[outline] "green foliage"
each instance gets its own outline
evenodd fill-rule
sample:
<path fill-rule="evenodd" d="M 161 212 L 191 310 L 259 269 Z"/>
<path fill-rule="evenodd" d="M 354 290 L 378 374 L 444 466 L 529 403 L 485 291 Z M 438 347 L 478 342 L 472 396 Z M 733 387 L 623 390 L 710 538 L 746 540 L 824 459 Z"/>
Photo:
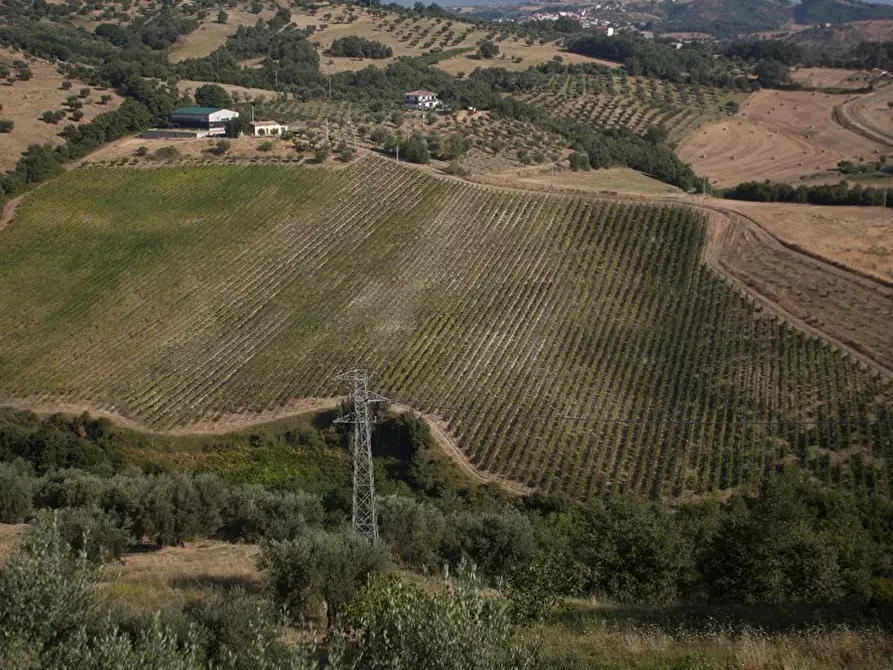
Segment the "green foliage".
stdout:
<path fill-rule="evenodd" d="M 274 147 L 274 143 L 268 140 L 261 143 L 258 147 L 258 151 L 267 152 L 271 151 Z"/>
<path fill-rule="evenodd" d="M 588 568 L 590 587 L 597 593 L 603 593 L 620 602 L 667 603 L 676 599 L 680 586 L 692 562 L 691 548 L 676 527 L 672 517 L 664 511 L 653 509 L 648 501 L 636 495 L 627 495 L 589 504 L 582 511 L 581 532 L 575 539 L 573 554 L 577 560 Z"/>
<path fill-rule="evenodd" d="M 844 180 L 835 185 L 829 184 L 813 186 L 794 186 L 787 184 L 767 182 L 745 182 L 723 192 L 723 198 L 762 202 L 784 202 L 852 206 L 881 206 L 884 201 L 883 189 L 863 186 L 857 183 L 851 186 Z M 844 174 L 863 172 L 863 167 L 848 161 L 840 161 L 837 168 Z M 893 200 L 888 200 L 888 206 L 893 206 Z"/>
<path fill-rule="evenodd" d="M 216 22 L 220 24 L 225 24 L 228 22 L 229 16 L 225 10 L 221 9 L 218 13 L 216 17 Z"/>
<path fill-rule="evenodd" d="M 316 163 L 324 163 L 328 158 L 330 154 L 330 148 L 327 146 L 321 146 L 315 151 L 314 155 L 314 159 Z"/>
<path fill-rule="evenodd" d="M 484 575 L 493 577 L 506 574 L 528 560 L 534 552 L 536 547 L 533 528 L 528 518 L 516 509 L 507 506 L 502 509 L 460 514 L 455 519 L 459 546 L 464 555 L 481 569 Z"/>
<path fill-rule="evenodd" d="M 371 574 L 385 570 L 388 563 L 388 555 L 381 547 L 374 545 L 350 531 L 335 532 L 313 531 L 302 534 L 292 540 L 264 543 L 258 566 L 265 571 L 269 588 L 278 602 L 286 607 L 292 617 L 311 613 L 313 608 L 324 603 L 330 628 L 337 622 L 346 604 L 352 600 Z"/>
<path fill-rule="evenodd" d="M 63 169 L 57 154 L 50 145 L 29 145 L 17 163 L 16 170 L 22 177 L 25 183 L 38 183 L 61 173 Z"/>
<path fill-rule="evenodd" d="M 378 499 L 378 516 L 380 537 L 393 553 L 409 566 L 422 569 L 434 569 L 442 563 L 443 547 L 448 528 L 445 516 L 437 507 L 429 503 L 416 501 L 410 498 L 401 496 L 389 496 Z"/>
<path fill-rule="evenodd" d="M 493 59 L 498 55 L 500 50 L 498 45 L 497 45 L 491 40 L 487 40 L 481 43 L 477 52 L 479 57 L 485 59 Z"/>
<path fill-rule="evenodd" d="M 587 583 L 588 571 L 584 565 L 556 551 L 550 551 L 545 553 L 538 553 L 530 560 L 518 566 L 508 573 L 503 590 L 506 597 L 511 605 L 511 612 L 514 619 L 522 622 L 541 621 L 556 610 L 566 608 L 568 598 L 582 594 Z"/>
<path fill-rule="evenodd" d="M 390 58 L 393 54 L 391 47 L 376 41 L 353 35 L 350 35 L 342 37 L 336 38 L 326 52 L 326 55 L 360 58 L 366 58 L 379 59 Z"/>
<path fill-rule="evenodd" d="M 21 523 L 28 519 L 32 512 L 32 497 L 34 493 L 35 483 L 32 477 L 28 475 L 27 466 L 21 463 L 14 464 L 0 463 L 0 523 L 11 524 Z"/>
<path fill-rule="evenodd" d="M 209 107 L 224 108 L 232 106 L 232 99 L 228 92 L 221 86 L 217 84 L 207 84 L 197 88 L 194 93 L 194 97 L 196 105 Z"/>
<path fill-rule="evenodd" d="M 400 158 L 409 162 L 421 164 L 427 164 L 430 160 L 430 154 L 426 139 L 421 135 L 415 134 L 404 140 L 400 145 Z"/>
<path fill-rule="evenodd" d="M 459 159 L 463 155 L 470 149 L 471 143 L 466 135 L 459 133 L 454 133 L 443 140 L 440 144 L 440 156 L 443 160 L 447 160 L 451 161 Z"/>
<path fill-rule="evenodd" d="M 571 169 L 576 172 L 579 171 L 586 171 L 591 169 L 589 158 L 585 153 L 579 152 L 573 152 L 569 157 L 569 164 Z"/>
<path fill-rule="evenodd" d="M 14 121 L 7 119 L 0 119 L 0 133 L 9 133 L 13 130 L 14 126 Z"/>
<path fill-rule="evenodd" d="M 483 596 L 473 572 L 460 571 L 459 578 L 446 581 L 431 595 L 394 577 L 373 577 L 349 609 L 347 624 L 357 637 L 362 667 L 371 670 L 415 670 L 420 667 L 435 670 L 457 670 L 471 668 L 478 670 L 506 670 L 533 666 L 535 659 L 535 650 L 513 648 L 513 627 L 505 600 Z"/>

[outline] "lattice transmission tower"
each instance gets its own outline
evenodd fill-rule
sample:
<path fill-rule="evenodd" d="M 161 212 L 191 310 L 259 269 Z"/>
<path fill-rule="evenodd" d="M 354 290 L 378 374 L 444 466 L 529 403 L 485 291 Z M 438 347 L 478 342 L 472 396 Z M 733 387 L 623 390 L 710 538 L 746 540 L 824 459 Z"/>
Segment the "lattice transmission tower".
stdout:
<path fill-rule="evenodd" d="M 374 474 L 371 447 L 372 418 L 369 406 L 374 403 L 386 402 L 387 398 L 368 390 L 369 373 L 365 370 L 355 369 L 337 376 L 336 380 L 350 383 L 352 388 L 351 394 L 353 409 L 351 413 L 335 420 L 336 423 L 351 423 L 354 427 L 351 444 L 354 465 L 352 523 L 354 531 L 359 535 L 373 541 L 378 539 L 375 499 Z"/>

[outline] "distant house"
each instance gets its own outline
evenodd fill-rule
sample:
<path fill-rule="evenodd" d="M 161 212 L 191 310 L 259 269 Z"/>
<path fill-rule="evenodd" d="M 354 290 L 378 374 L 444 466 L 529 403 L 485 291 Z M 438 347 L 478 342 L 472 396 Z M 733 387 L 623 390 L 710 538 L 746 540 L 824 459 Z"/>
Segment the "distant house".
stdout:
<path fill-rule="evenodd" d="M 265 120 L 263 121 L 254 121 L 250 123 L 250 130 L 252 135 L 257 136 L 279 136 L 285 133 L 289 130 L 288 126 L 273 120 Z"/>
<path fill-rule="evenodd" d="M 426 110 L 435 109 L 441 106 L 441 102 L 439 101 L 436 93 L 425 90 L 415 90 L 405 93 L 404 98 L 404 106 L 415 109 Z"/>
<path fill-rule="evenodd" d="M 197 136 L 225 135 L 227 122 L 239 117 L 239 112 L 220 108 L 206 107 L 181 107 L 173 111 L 170 116 L 170 124 L 177 128 L 194 130 Z"/>

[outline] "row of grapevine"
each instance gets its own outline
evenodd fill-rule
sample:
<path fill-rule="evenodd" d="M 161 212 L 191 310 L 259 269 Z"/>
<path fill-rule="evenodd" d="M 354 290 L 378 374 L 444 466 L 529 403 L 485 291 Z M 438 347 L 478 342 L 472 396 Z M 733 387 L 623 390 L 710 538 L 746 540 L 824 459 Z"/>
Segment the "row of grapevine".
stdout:
<path fill-rule="evenodd" d="M 821 481 L 863 493 L 890 493 L 893 444 L 890 385 L 832 347 L 761 312 L 700 261 L 705 231 L 700 215 L 683 207 L 638 205 L 513 192 L 441 180 L 372 155 L 337 173 L 303 168 L 223 167 L 144 172 L 144 180 L 163 201 L 175 187 L 205 207 L 198 188 L 183 188 L 187 178 L 205 186 L 233 174 L 251 185 L 279 178 L 280 203 L 238 190 L 215 206 L 201 232 L 212 245 L 215 230 L 237 231 L 233 223 L 260 216 L 235 253 L 208 254 L 204 281 L 168 304 L 169 316 L 153 311 L 146 320 L 136 303 L 103 303 L 102 323 L 89 321 L 81 304 L 69 308 L 91 324 L 79 344 L 76 368 L 64 379 L 48 385 L 49 370 L 59 375 L 73 345 L 48 352 L 0 343 L 0 359 L 31 361 L 5 378 L 3 385 L 92 398 L 162 430 L 239 411 L 271 410 L 296 398 L 338 395 L 334 374 L 359 365 L 375 370 L 377 390 L 442 417 L 477 466 L 535 486 L 590 497 L 634 489 L 660 498 L 755 485 L 785 464 L 797 464 Z M 152 273 L 121 282 L 125 295 L 158 291 L 164 277 Z M 115 201 L 111 175 L 109 190 L 94 192 L 98 203 Z M 303 180 L 289 199 L 288 179 Z"/>

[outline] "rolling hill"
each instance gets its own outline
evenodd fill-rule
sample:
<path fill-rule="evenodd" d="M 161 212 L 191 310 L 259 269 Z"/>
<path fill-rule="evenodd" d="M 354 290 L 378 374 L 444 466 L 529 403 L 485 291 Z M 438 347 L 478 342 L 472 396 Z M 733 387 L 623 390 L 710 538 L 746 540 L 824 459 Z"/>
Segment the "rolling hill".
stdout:
<path fill-rule="evenodd" d="M 647 205 L 523 193 L 439 179 L 373 156 L 341 170 L 239 166 L 144 170 L 83 170 L 52 181 L 25 199 L 17 218 L 0 237 L 1 285 L 8 288 L 0 302 L 0 398 L 56 399 L 117 412 L 156 429 L 179 427 L 241 411 L 266 411 L 296 399 L 340 394 L 334 374 L 361 365 L 377 372 L 376 389 L 431 416 L 439 415 L 477 466 L 527 484 L 588 497 L 632 489 L 663 497 L 755 485 L 785 463 L 796 463 L 822 481 L 860 491 L 889 492 L 893 449 L 889 386 L 842 353 L 758 310 L 704 264 L 705 220 L 693 210 L 677 206 Z"/>

